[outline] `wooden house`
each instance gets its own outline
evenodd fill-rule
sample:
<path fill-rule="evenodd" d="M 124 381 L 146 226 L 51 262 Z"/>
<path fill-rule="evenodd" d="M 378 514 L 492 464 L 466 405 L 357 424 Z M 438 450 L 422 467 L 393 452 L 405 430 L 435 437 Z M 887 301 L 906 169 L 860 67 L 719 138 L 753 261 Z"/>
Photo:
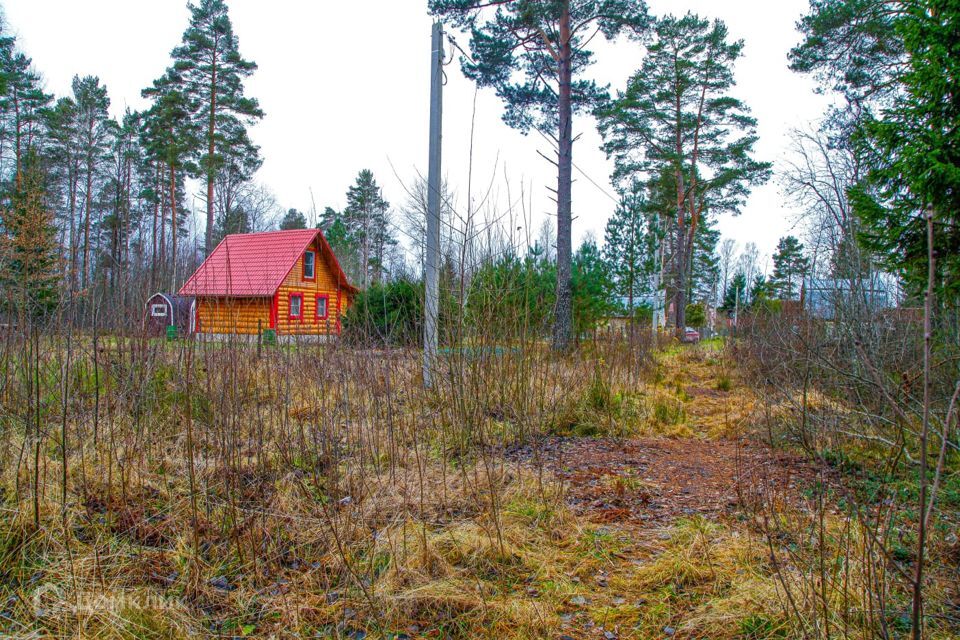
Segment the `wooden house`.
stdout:
<path fill-rule="evenodd" d="M 180 296 L 195 296 L 194 331 L 208 334 L 250 334 L 272 328 L 279 335 L 339 335 L 342 318 L 358 290 L 349 283 L 334 254 L 320 230 L 306 229 L 229 235 L 222 240 L 180 290 Z"/>
<path fill-rule="evenodd" d="M 176 327 L 176 335 L 184 335 L 193 332 L 193 323 L 195 316 L 194 304 L 196 300 L 192 297 L 160 292 L 155 294 L 148 299 L 145 306 L 145 326 L 148 333 L 155 336 L 164 335 L 171 326 Z"/>

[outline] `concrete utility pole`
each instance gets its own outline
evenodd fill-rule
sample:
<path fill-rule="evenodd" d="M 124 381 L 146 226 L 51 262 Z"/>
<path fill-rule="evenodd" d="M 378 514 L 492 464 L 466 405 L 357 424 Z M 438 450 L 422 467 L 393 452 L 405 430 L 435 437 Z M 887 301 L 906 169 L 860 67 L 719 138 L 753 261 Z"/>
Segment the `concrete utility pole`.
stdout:
<path fill-rule="evenodd" d="M 738 327 L 739 312 L 740 292 L 738 287 L 735 291 L 735 299 L 734 322 L 734 334 L 736 335 Z"/>
<path fill-rule="evenodd" d="M 442 23 L 438 21 L 433 24 L 431 58 L 431 92 L 427 214 L 426 244 L 424 272 L 425 286 L 425 308 L 423 376 L 425 387 L 431 387 L 438 345 L 437 326 L 438 322 L 440 245 L 441 169 L 443 59 L 443 32 Z"/>
<path fill-rule="evenodd" d="M 664 254 L 663 247 L 663 239 L 658 232 L 657 237 L 657 246 L 655 251 L 654 282 L 653 291 L 654 299 L 652 325 L 653 333 L 655 337 L 659 334 L 660 329 L 665 327 L 665 310 L 666 306 L 665 291 L 662 291 L 663 287 Z M 657 224 L 659 231 L 662 227 L 662 225 L 658 215 Z"/>

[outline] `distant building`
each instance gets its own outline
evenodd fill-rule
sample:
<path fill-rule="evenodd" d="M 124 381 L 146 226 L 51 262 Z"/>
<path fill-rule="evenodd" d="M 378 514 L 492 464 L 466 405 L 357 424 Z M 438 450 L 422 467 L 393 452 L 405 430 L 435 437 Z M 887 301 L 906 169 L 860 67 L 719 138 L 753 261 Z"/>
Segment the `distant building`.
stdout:
<path fill-rule="evenodd" d="M 868 312 L 876 312 L 896 306 L 896 291 L 894 285 L 878 276 L 867 280 L 858 281 L 847 279 L 808 278 L 804 282 L 801 294 L 801 301 L 804 311 L 810 316 L 826 320 L 835 320 L 846 310 L 860 310 Z"/>

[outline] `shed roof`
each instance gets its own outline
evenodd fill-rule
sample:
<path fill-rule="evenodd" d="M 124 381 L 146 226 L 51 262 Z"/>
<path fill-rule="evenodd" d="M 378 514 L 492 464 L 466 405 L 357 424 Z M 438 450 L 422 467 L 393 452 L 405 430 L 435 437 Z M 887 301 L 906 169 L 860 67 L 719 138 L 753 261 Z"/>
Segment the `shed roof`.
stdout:
<path fill-rule="evenodd" d="M 332 250 L 319 229 L 302 229 L 243 234 L 231 234 L 224 238 L 179 291 L 179 295 L 232 297 L 255 297 L 272 296 L 277 290 L 303 253 L 315 239 L 319 238 L 321 258 L 330 266 L 340 287 L 352 291 L 356 290 L 348 281 Z"/>

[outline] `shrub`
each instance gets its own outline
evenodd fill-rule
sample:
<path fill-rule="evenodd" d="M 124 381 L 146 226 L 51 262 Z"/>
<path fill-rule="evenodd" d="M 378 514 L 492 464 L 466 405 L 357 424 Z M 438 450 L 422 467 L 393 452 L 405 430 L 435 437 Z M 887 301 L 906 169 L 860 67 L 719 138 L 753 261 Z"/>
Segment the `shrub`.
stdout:
<path fill-rule="evenodd" d="M 693 303 L 686 306 L 686 312 L 685 316 L 687 325 L 694 328 L 701 328 L 705 326 L 706 322 L 706 312 L 703 304 L 699 303 Z"/>
<path fill-rule="evenodd" d="M 353 344 L 371 344 L 395 346 L 412 346 L 419 342 L 422 334 L 423 304 L 423 283 L 403 279 L 375 284 L 356 296 L 343 321 L 343 338 Z"/>

